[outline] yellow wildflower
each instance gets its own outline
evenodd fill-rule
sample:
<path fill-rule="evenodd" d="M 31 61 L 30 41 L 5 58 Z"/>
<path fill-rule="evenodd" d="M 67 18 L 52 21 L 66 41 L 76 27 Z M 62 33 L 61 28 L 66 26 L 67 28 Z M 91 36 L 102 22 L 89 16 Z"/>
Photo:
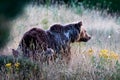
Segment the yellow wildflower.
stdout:
<path fill-rule="evenodd" d="M 91 55 L 95 52 L 94 51 L 93 49 L 89 49 L 88 52 L 89 55 Z"/>
<path fill-rule="evenodd" d="M 101 50 L 99 55 L 101 56 L 99 57 L 109 58 L 109 55 L 108 50 L 104 49 L 102 50 Z"/>
<path fill-rule="evenodd" d="M 11 63 L 7 63 L 5 66 L 9 68 L 10 68 L 12 64 Z"/>
<path fill-rule="evenodd" d="M 113 59 L 118 60 L 119 56 L 118 54 L 112 51 L 110 53 L 110 58 Z"/>
<path fill-rule="evenodd" d="M 108 58 L 109 56 L 109 54 L 107 53 L 100 53 L 100 55 L 99 53 L 100 57 Z"/>
<path fill-rule="evenodd" d="M 16 64 L 14 64 L 16 68 L 17 66 L 17 69 L 20 65 L 20 63 L 15 63 Z"/>
<path fill-rule="evenodd" d="M 103 49 L 99 52 L 103 53 L 107 53 L 110 52 L 106 49 Z"/>

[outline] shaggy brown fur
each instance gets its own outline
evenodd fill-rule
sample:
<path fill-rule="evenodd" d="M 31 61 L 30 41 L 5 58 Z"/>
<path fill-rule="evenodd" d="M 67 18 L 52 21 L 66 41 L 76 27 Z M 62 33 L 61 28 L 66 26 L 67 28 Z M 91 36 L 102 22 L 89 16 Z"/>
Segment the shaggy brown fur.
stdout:
<path fill-rule="evenodd" d="M 37 53 L 42 54 L 42 53 L 46 54 L 46 56 L 50 55 L 54 55 L 54 59 L 56 57 L 62 58 L 60 59 L 67 61 L 68 63 L 71 57 L 70 44 L 70 43 L 77 42 L 87 42 L 91 38 L 82 27 L 82 22 L 77 22 L 79 23 L 69 24 L 64 26 L 59 24 L 56 24 L 50 27 L 50 29 L 46 31 L 43 30 L 38 28 L 34 28 L 26 32 L 23 37 L 19 45 L 19 47 L 21 50 L 24 56 L 30 57 L 31 53 L 34 58 L 35 58 L 35 57 Z"/>

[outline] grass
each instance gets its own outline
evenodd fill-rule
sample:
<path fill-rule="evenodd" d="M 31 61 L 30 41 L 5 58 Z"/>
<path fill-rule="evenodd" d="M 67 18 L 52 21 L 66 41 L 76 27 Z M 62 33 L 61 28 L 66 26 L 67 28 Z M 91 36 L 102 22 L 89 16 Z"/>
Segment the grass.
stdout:
<path fill-rule="evenodd" d="M 0 79 L 3 80 L 17 80 L 15 79 L 22 80 L 118 80 L 120 79 L 119 75 L 120 71 L 120 48 L 119 43 L 120 45 L 120 41 L 119 34 L 120 36 L 119 29 L 120 23 L 119 18 L 115 17 L 117 16 L 112 16 L 108 15 L 105 11 L 103 12 L 97 10 L 93 10 L 85 9 L 82 7 L 67 7 L 63 5 L 64 6 L 50 6 L 46 7 L 42 6 L 37 7 L 37 6 L 32 7 L 34 6 L 28 5 L 30 6 L 27 6 L 23 15 L 12 22 L 13 27 L 11 32 L 10 41 L 6 47 L 0 52 L 7 55 L 11 55 L 6 57 L 2 56 L 1 55 L 0 62 L 1 70 L 0 75 Z M 52 25 L 56 23 L 64 24 L 73 23 L 71 22 L 76 22 L 78 21 L 83 21 L 83 25 L 86 29 L 91 36 L 92 34 L 92 38 L 89 42 L 85 43 L 77 43 L 71 44 L 72 58 L 70 63 L 69 66 L 64 65 L 66 64 L 60 63 L 56 63 L 48 65 L 45 62 L 42 66 L 40 62 L 35 62 L 29 59 L 22 58 L 16 59 L 12 56 L 11 57 L 12 50 L 10 49 L 16 49 L 24 33 L 30 29 L 34 27 L 38 27 L 46 30 L 47 29 Z M 15 64 L 19 62 L 19 66 L 16 70 Z"/>

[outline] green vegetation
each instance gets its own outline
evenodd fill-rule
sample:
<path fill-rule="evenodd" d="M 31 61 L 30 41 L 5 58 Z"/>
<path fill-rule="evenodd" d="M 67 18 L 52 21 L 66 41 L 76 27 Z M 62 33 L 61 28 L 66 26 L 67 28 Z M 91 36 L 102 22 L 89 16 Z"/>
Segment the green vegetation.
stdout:
<path fill-rule="evenodd" d="M 109 13 L 118 13 L 119 14 L 120 13 L 120 9 L 119 4 L 120 4 L 120 0 L 36 0 L 38 1 L 34 0 L 34 3 L 37 3 L 39 5 L 44 4 L 48 5 L 59 4 L 65 4 L 70 6 L 77 5 L 81 5 L 81 3 L 84 7 L 88 8 L 92 8 L 104 10 L 108 10 Z"/>
<path fill-rule="evenodd" d="M 83 0 L 83 5 L 85 5 L 85 7 L 89 8 L 93 8 L 101 10 L 105 11 L 103 10 L 107 10 L 108 13 L 112 14 L 116 14 L 116 12 L 119 16 L 120 14 L 120 6 L 119 8 L 120 1 L 118 0 Z"/>

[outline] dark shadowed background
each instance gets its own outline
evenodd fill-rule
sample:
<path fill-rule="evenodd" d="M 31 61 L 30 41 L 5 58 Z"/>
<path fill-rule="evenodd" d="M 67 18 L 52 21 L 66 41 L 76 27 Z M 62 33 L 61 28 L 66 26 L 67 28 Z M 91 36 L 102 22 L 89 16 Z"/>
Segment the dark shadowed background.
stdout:
<path fill-rule="evenodd" d="M 25 7 L 26 4 L 30 3 L 30 0 L 0 0 L 0 48 L 4 46 L 5 46 L 6 42 L 8 42 L 9 39 L 10 29 L 11 28 L 10 21 L 14 19 L 19 16 L 22 12 L 24 7 Z"/>

